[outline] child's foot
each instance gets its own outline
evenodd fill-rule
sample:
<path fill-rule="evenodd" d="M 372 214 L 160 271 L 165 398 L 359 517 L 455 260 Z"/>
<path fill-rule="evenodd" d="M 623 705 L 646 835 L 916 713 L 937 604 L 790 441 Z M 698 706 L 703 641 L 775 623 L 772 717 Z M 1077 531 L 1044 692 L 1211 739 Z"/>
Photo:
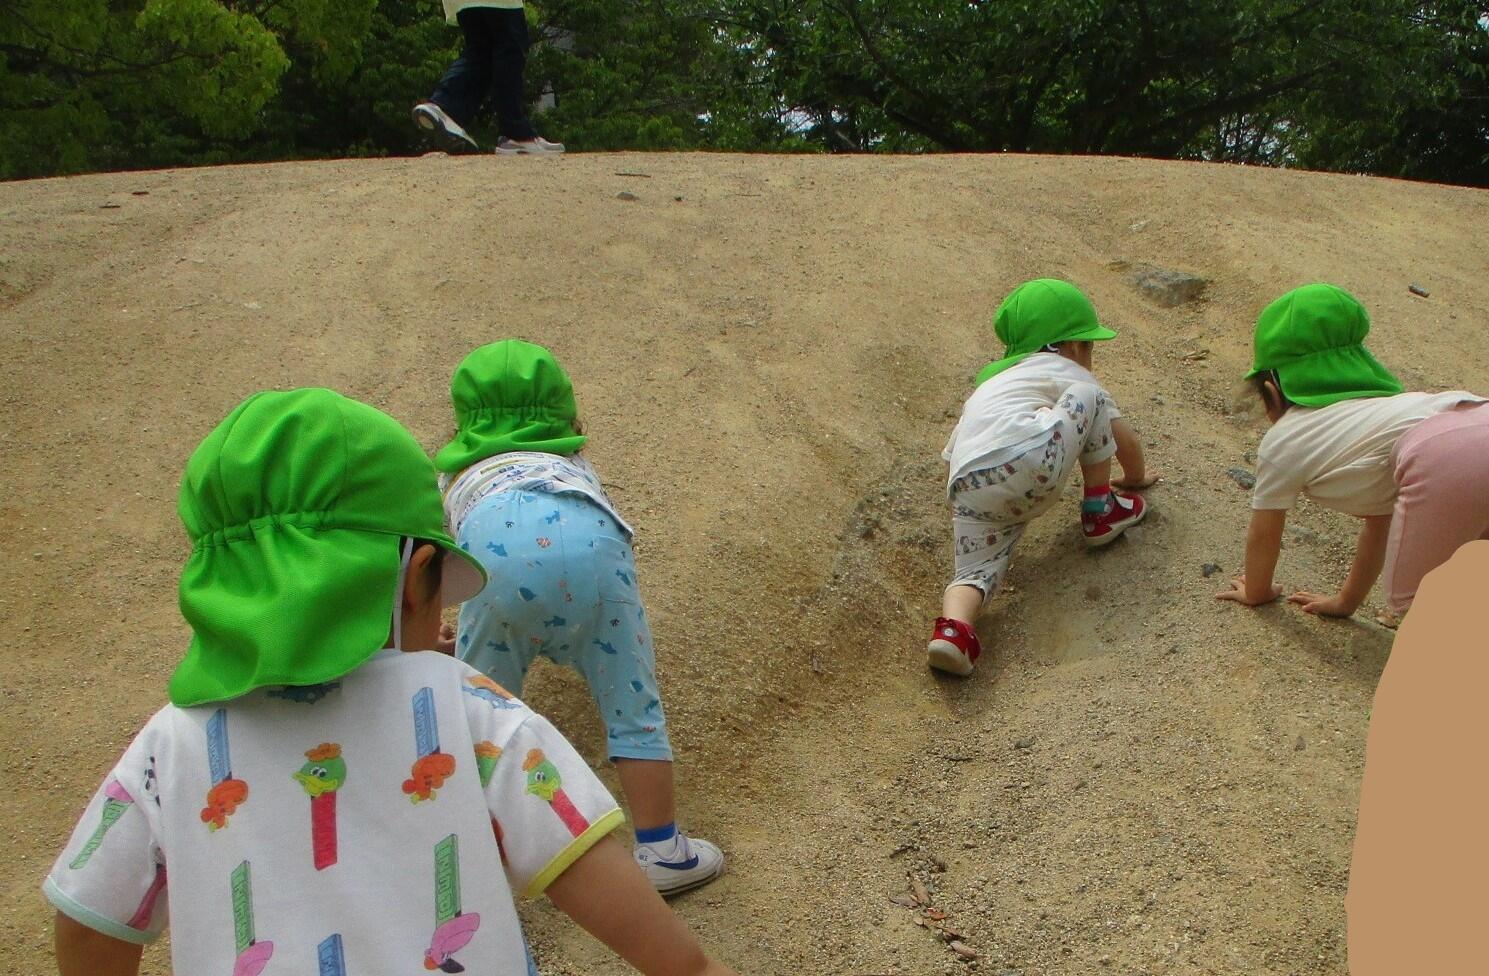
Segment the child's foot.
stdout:
<path fill-rule="evenodd" d="M 427 100 L 417 104 L 412 111 L 414 121 L 422 130 L 440 133 L 452 141 L 462 141 L 472 148 L 480 148 L 475 140 L 452 118 L 436 103 Z"/>
<path fill-rule="evenodd" d="M 633 856 L 656 890 L 664 897 L 670 897 L 707 884 L 721 875 L 724 869 L 724 854 L 717 846 L 707 841 L 689 837 L 679 831 L 669 840 L 656 844 L 637 844 Z"/>
<path fill-rule="evenodd" d="M 970 626 L 962 621 L 943 617 L 936 620 L 932 637 L 927 648 L 929 667 L 960 676 L 971 675 L 976 660 L 981 656 L 980 642 Z"/>
<path fill-rule="evenodd" d="M 1082 526 L 1087 546 L 1098 547 L 1111 543 L 1127 529 L 1141 522 L 1146 513 L 1146 503 L 1140 496 L 1111 492 L 1105 510 L 1100 512 L 1082 512 Z"/>
<path fill-rule="evenodd" d="M 496 154 L 516 154 L 555 155 L 565 153 L 565 148 L 562 144 L 551 142 L 539 136 L 535 136 L 529 140 L 514 140 L 504 137 L 499 140 L 495 150 Z"/>

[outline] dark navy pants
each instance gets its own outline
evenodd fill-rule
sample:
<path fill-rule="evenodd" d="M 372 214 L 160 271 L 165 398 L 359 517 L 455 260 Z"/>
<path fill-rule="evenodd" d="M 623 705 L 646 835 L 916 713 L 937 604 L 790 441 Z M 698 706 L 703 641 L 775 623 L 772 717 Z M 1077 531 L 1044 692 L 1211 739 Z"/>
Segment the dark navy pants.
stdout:
<path fill-rule="evenodd" d="M 462 9 L 456 16 L 464 35 L 464 45 L 461 55 L 445 72 L 430 99 L 465 128 L 474 122 L 483 103 L 490 94 L 495 106 L 500 135 L 519 141 L 533 139 L 535 131 L 525 109 L 524 70 L 530 39 L 524 10 L 488 7 Z"/>

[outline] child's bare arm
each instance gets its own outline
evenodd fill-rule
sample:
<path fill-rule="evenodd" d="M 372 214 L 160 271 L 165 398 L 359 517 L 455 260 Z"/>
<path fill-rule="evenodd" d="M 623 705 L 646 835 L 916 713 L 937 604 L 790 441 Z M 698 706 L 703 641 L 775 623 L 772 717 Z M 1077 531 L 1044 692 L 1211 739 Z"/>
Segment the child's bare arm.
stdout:
<path fill-rule="evenodd" d="M 1256 606 L 1276 600 L 1282 594 L 1282 586 L 1272 583 L 1280 551 L 1286 516 L 1286 510 L 1253 510 L 1252 518 L 1248 529 L 1244 575 L 1234 580 L 1229 588 L 1217 594 L 1218 599 L 1235 601 L 1249 606 Z"/>
<path fill-rule="evenodd" d="M 548 897 L 562 911 L 646 976 L 733 976 L 733 971 L 707 957 L 684 922 L 669 909 L 622 845 L 612 837 L 606 837 L 583 855 L 546 888 Z"/>
<path fill-rule="evenodd" d="M 55 952 L 60 976 L 138 976 L 143 947 L 112 938 L 82 924 L 58 911 L 55 922 Z"/>
<path fill-rule="evenodd" d="M 1117 446 L 1116 459 L 1122 470 L 1122 476 L 1112 482 L 1118 487 L 1130 489 L 1141 489 L 1151 486 L 1157 479 L 1157 475 L 1148 473 L 1141 443 L 1133 428 L 1123 419 L 1119 418 L 1111 421 L 1111 430 Z"/>
<path fill-rule="evenodd" d="M 1391 515 L 1365 517 L 1359 537 L 1355 556 L 1348 576 L 1338 595 L 1332 596 L 1300 590 L 1289 597 L 1289 602 L 1300 604 L 1306 612 L 1335 617 L 1348 617 L 1353 615 L 1366 598 L 1383 568 L 1391 523 Z"/>

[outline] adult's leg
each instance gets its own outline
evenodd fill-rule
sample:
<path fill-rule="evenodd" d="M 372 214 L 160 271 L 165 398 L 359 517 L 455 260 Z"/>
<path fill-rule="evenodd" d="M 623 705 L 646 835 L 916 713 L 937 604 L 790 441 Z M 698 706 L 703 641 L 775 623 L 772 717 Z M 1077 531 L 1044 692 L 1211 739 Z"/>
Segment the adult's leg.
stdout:
<path fill-rule="evenodd" d="M 458 23 L 464 35 L 464 44 L 460 55 L 445 72 L 430 98 L 461 126 L 467 127 L 473 123 L 492 86 L 500 20 L 489 15 L 512 12 L 493 8 L 468 8 L 457 13 Z"/>
<path fill-rule="evenodd" d="M 493 93 L 500 135 L 518 142 L 534 139 L 536 132 L 527 114 L 524 75 L 527 51 L 531 43 L 525 13 L 522 9 L 489 8 L 484 11 L 491 16 L 492 56 L 494 88 Z"/>
<path fill-rule="evenodd" d="M 1468 410 L 1449 411 L 1423 421 L 1399 439 L 1394 455 L 1398 492 L 1386 553 L 1382 585 L 1389 609 L 1398 616 L 1408 610 L 1425 575 L 1448 560 L 1463 544 L 1489 536 L 1489 405 Z"/>

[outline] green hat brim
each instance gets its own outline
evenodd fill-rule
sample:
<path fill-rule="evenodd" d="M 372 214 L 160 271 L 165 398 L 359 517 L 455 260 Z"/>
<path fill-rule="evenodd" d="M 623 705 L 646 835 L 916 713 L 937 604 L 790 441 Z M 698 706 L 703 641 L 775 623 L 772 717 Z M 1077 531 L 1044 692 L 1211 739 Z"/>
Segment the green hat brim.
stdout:
<path fill-rule="evenodd" d="M 1060 338 L 1051 340 L 1047 345 L 1068 341 L 1105 341 L 1116 337 L 1117 333 L 1108 327 L 1098 324 L 1076 329 Z M 974 385 L 978 385 L 1034 354 L 1040 350 L 1033 351 L 1007 356 L 1002 359 L 993 361 L 985 365 L 976 376 Z"/>
<path fill-rule="evenodd" d="M 1065 336 L 1053 342 L 1074 341 L 1102 341 L 1115 338 L 1117 334 L 1114 330 L 1098 324 Z"/>
<path fill-rule="evenodd" d="M 186 707 L 233 699 L 258 688 L 280 685 L 315 685 L 340 679 L 388 645 L 401 561 L 401 536 L 386 531 L 298 524 L 285 518 L 243 527 L 235 536 L 198 545 L 182 572 L 180 610 L 194 631 L 190 647 L 168 682 L 171 703 Z M 476 595 L 487 580 L 484 568 L 445 534 L 429 539 L 457 558 L 444 559 L 441 604 L 449 607 Z"/>
<path fill-rule="evenodd" d="M 545 437 L 530 430 L 512 430 L 510 426 L 495 419 L 476 418 L 465 420 L 457 434 L 436 453 L 434 460 L 435 468 L 446 473 L 456 473 L 477 462 L 498 454 L 514 451 L 529 451 L 569 456 L 580 451 L 588 439 L 585 435 L 573 434 L 555 437 Z M 570 420 L 562 419 L 562 423 L 569 424 Z"/>
<path fill-rule="evenodd" d="M 1320 407 L 1351 399 L 1397 395 L 1405 390 L 1403 385 L 1360 344 L 1323 350 L 1281 365 L 1269 367 L 1276 374 L 1283 394 L 1290 402 L 1307 407 Z M 1247 374 L 1249 378 L 1266 371 L 1267 367 L 1257 367 Z"/>

